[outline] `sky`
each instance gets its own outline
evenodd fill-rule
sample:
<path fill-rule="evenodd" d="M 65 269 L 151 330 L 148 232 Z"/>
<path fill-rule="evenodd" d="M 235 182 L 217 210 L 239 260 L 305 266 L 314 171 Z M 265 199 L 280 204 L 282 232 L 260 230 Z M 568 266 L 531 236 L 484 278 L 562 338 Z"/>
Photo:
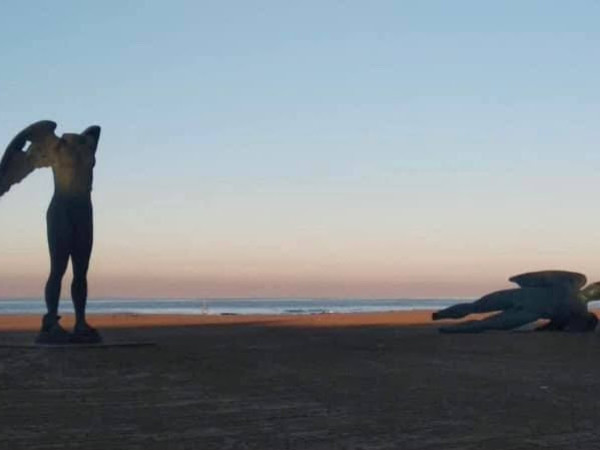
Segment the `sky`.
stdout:
<path fill-rule="evenodd" d="M 592 281 L 600 279 L 600 215 L 596 210 L 600 161 L 600 89 L 600 3 L 596 1 L 364 1 L 88 1 L 63 0 L 59 2 L 5 0 L 0 18 L 0 139 L 6 143 L 27 124 L 44 118 L 58 122 L 57 133 L 78 132 L 95 123 L 103 126 L 94 177 L 95 241 L 89 276 L 90 297 L 199 298 L 264 297 L 325 298 L 471 298 L 508 285 L 508 276 L 525 271 L 555 268 L 582 271 Z M 53 191 L 51 170 L 38 170 L 0 199 L 0 298 L 41 297 L 49 266 L 44 215 Z M 63 296 L 69 296 L 70 271 L 64 282 Z"/>

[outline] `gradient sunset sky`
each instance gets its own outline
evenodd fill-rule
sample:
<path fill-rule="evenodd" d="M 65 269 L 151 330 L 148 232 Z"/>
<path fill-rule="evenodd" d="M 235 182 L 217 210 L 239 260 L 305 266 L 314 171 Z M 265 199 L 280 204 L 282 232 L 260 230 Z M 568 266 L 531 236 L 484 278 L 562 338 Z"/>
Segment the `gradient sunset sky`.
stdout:
<path fill-rule="evenodd" d="M 583 271 L 591 281 L 600 279 L 600 214 L 598 210 L 600 159 L 600 1 L 301 1 L 4 1 L 0 17 L 0 139 L 6 144 L 22 127 L 41 118 L 58 121 L 58 133 L 80 131 L 93 123 L 103 126 L 94 180 L 95 244 L 89 279 L 91 297 L 323 297 L 390 298 L 473 297 L 507 285 L 508 276 L 524 271 L 557 268 Z M 49 265 L 45 233 L 45 211 L 52 193 L 52 172 L 40 169 L 0 199 L 0 297 L 41 297 Z"/>

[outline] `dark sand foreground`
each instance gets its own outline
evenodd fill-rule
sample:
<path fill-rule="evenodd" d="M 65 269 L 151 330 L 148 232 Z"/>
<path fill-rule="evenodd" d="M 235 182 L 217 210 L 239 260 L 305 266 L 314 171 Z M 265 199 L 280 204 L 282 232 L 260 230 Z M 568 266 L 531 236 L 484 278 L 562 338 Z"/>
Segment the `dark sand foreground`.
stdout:
<path fill-rule="evenodd" d="M 427 323 L 428 313 L 396 313 L 392 314 L 292 317 L 259 317 L 93 316 L 91 322 L 101 328 L 107 341 L 151 340 L 159 344 L 155 347 L 79 349 L 34 349 L 0 348 L 0 447 L 9 449 L 68 448 L 113 449 L 423 449 L 600 449 L 600 336 L 528 333 L 494 333 L 479 335 L 441 335 Z M 37 317 L 0 317 L 0 344 L 30 342 L 40 321 Z"/>

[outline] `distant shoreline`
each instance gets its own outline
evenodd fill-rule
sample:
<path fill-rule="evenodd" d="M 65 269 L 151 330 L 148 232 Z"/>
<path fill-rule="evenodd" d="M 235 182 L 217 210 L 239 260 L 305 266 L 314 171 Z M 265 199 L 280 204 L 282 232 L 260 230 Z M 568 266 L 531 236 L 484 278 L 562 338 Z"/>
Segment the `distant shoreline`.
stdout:
<path fill-rule="evenodd" d="M 404 311 L 398 312 L 306 315 L 160 315 L 112 314 L 102 314 L 90 316 L 89 321 L 98 328 L 136 328 L 159 327 L 190 326 L 229 325 L 248 326 L 257 325 L 273 327 L 345 327 L 368 326 L 394 326 L 423 325 L 431 323 L 431 311 Z M 33 331 L 38 329 L 40 325 L 40 317 L 33 315 L 0 315 L 0 331 Z M 64 314 L 62 322 L 66 327 L 72 326 L 73 316 L 69 314 Z"/>
<path fill-rule="evenodd" d="M 89 300 L 87 309 L 88 315 L 109 314 L 168 315 L 211 315 L 215 316 L 228 315 L 309 315 L 336 314 L 375 313 L 407 311 L 434 311 L 456 303 L 456 300 L 444 299 L 420 300 L 404 299 L 400 300 L 328 299 L 255 299 L 215 300 L 203 299 L 193 300 L 162 299 L 148 300 Z M 40 300 L 0 300 L 0 315 L 42 315 L 45 311 L 44 301 Z M 65 314 L 74 313 L 70 299 L 61 300 L 59 311 Z"/>

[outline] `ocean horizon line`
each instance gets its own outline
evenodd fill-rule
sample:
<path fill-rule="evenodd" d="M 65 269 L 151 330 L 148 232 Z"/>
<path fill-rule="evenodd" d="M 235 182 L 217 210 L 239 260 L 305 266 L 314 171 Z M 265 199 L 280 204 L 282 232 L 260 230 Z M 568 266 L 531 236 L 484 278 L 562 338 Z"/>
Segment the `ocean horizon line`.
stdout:
<path fill-rule="evenodd" d="M 100 297 L 88 297 L 87 301 L 383 301 L 407 301 L 416 302 L 421 301 L 425 302 L 430 301 L 472 301 L 477 299 L 477 297 L 464 297 L 460 296 L 452 297 L 353 297 L 140 297 L 118 296 L 104 296 Z M 44 301 L 44 297 L 0 297 L 0 302 L 9 301 Z M 71 301 L 71 297 L 61 297 L 60 301 Z"/>
<path fill-rule="evenodd" d="M 373 313 L 419 311 L 436 311 L 460 302 L 471 301 L 467 299 L 317 299 L 308 299 L 255 298 L 251 299 L 99 299 L 88 301 L 86 310 L 90 314 L 178 315 L 298 315 L 331 314 Z M 45 313 L 45 302 L 41 298 L 0 300 L 0 315 L 41 315 Z M 60 313 L 70 314 L 74 312 L 72 303 L 68 298 L 61 300 Z M 590 303 L 590 309 L 598 309 L 600 302 Z"/>
<path fill-rule="evenodd" d="M 367 313 L 422 310 L 437 310 L 455 304 L 458 300 L 446 299 L 308 299 L 255 298 L 251 299 L 99 299 L 88 301 L 86 310 L 90 314 L 164 314 L 187 315 L 274 315 L 295 314 L 300 315 L 342 313 Z M 39 298 L 33 299 L 6 299 L 0 301 L 0 315 L 31 314 L 44 314 L 46 304 Z M 60 313 L 73 313 L 72 302 L 65 298 L 60 305 Z"/>

